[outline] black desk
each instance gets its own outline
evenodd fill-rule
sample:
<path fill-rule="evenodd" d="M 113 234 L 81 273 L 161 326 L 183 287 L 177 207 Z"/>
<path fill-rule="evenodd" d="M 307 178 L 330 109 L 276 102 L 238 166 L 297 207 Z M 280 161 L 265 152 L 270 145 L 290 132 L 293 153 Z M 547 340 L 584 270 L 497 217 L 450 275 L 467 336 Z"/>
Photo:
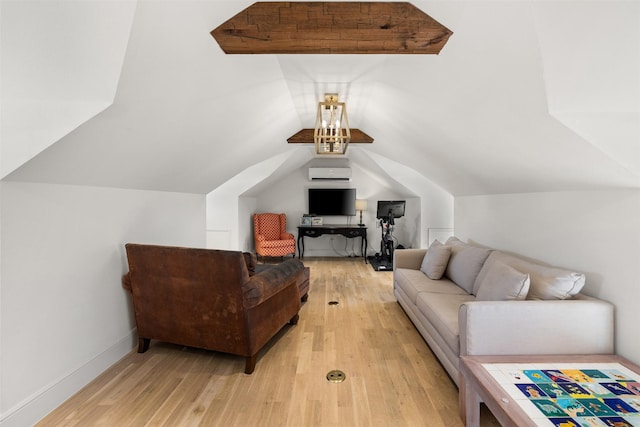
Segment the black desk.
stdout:
<path fill-rule="evenodd" d="M 368 246 L 367 235 L 367 227 L 355 225 L 323 225 L 321 226 L 298 226 L 298 250 L 299 258 L 303 258 L 304 254 L 304 237 L 309 237 L 316 238 L 323 235 L 330 234 L 337 234 L 342 235 L 348 238 L 352 238 L 361 237 L 361 252 L 365 262 L 367 264 L 366 251 Z"/>

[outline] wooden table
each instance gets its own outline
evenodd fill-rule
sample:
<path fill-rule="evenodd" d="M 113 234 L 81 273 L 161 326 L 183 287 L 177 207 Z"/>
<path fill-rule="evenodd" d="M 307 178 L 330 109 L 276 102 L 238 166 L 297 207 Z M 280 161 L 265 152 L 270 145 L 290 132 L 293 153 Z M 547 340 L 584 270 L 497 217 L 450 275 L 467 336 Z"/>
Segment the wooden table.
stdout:
<path fill-rule="evenodd" d="M 526 364 L 530 366 L 549 364 L 573 364 L 579 369 L 586 369 L 579 365 L 592 364 L 619 364 L 640 376 L 640 367 L 619 356 L 613 355 L 548 355 L 524 356 L 464 356 L 460 358 L 460 366 L 459 408 L 461 418 L 467 427 L 479 427 L 480 415 L 480 403 L 483 401 L 503 427 L 523 427 L 540 425 L 529 416 L 515 397 L 504 388 L 488 370 L 492 370 L 500 364 Z M 525 401 L 528 399 L 523 393 L 520 399 Z M 567 365 L 560 369 L 568 369 Z"/>

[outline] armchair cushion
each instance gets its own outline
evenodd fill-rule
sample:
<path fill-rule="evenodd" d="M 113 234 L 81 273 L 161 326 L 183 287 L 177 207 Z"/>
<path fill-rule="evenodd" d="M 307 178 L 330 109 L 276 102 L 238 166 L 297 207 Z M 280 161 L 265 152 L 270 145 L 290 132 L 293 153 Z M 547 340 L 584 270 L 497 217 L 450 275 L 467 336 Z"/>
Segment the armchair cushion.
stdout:
<path fill-rule="evenodd" d="M 260 246 L 263 248 L 282 248 L 287 247 L 291 245 L 291 242 L 288 240 L 270 240 L 262 242 Z"/>

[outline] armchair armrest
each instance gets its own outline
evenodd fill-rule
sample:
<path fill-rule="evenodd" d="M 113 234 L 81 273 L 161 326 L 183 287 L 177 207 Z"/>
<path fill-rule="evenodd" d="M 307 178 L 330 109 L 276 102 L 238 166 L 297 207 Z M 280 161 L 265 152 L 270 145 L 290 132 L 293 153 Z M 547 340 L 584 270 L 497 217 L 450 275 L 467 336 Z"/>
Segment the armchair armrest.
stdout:
<path fill-rule="evenodd" d="M 264 241 L 267 239 L 261 234 L 257 234 L 256 236 L 255 234 L 255 239 L 258 241 Z"/>
<path fill-rule="evenodd" d="M 289 286 L 297 286 L 297 278 L 304 268 L 302 262 L 297 259 L 291 259 L 282 263 L 275 265 L 252 276 L 249 281 L 242 286 L 243 294 L 243 305 L 245 309 L 250 309 L 259 305 L 281 291 L 283 289 Z"/>
<path fill-rule="evenodd" d="M 614 310 L 612 305 L 607 302 L 583 296 L 579 299 L 543 301 L 477 301 L 465 303 L 459 309 L 460 355 L 570 354 L 612 354 L 614 350 Z"/>
<path fill-rule="evenodd" d="M 293 234 L 291 233 L 283 233 L 280 238 L 282 240 L 295 240 L 295 238 Z"/>
<path fill-rule="evenodd" d="M 393 265 L 394 269 L 398 268 L 402 268 L 419 270 L 422 264 L 423 259 L 428 249 L 400 249 L 394 251 L 393 256 Z"/>

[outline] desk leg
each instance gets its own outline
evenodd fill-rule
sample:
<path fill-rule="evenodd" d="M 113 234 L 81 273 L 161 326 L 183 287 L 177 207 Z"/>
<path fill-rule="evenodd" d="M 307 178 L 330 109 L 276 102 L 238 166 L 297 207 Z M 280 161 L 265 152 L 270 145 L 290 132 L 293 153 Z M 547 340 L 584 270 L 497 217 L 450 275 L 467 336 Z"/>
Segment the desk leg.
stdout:
<path fill-rule="evenodd" d="M 364 259 L 365 264 L 367 264 L 366 250 L 368 246 L 368 245 L 366 234 L 362 236 L 361 241 L 361 252 Z"/>
<path fill-rule="evenodd" d="M 304 239 L 302 235 L 298 236 L 298 253 L 299 259 L 302 259 L 304 255 Z"/>
<path fill-rule="evenodd" d="M 475 386 L 472 381 L 468 381 L 464 374 L 461 374 L 459 380 L 460 380 L 459 393 L 459 404 L 460 416 L 466 427 L 479 427 L 480 423 L 480 408 L 481 400 L 475 389 Z"/>

